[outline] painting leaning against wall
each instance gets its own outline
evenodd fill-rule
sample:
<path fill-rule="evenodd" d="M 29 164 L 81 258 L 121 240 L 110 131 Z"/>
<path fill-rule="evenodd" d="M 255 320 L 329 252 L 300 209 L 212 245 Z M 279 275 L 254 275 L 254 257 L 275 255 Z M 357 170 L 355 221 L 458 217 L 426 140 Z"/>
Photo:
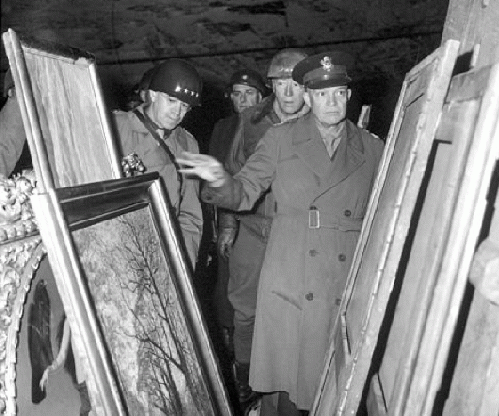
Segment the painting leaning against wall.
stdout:
<path fill-rule="evenodd" d="M 92 414 L 125 415 L 233 416 L 227 394 L 195 293 L 167 200 L 158 174 L 154 172 L 136 177 L 113 180 L 53 190 L 33 196 L 32 201 L 36 215 L 44 220 L 40 225 L 40 232 L 45 243 L 71 331 L 71 344 L 75 352 L 78 381 L 85 383 L 88 389 Z"/>
<path fill-rule="evenodd" d="M 195 355 L 187 324 L 168 265 L 159 246 L 160 242 L 153 229 L 154 225 L 148 208 L 121 215 L 74 232 L 73 236 L 102 327 L 129 410 L 130 414 L 185 414 L 213 415 L 212 409 L 206 406 L 209 401 L 209 395 L 205 385 L 198 381 L 203 379 L 198 362 L 193 359 Z"/>

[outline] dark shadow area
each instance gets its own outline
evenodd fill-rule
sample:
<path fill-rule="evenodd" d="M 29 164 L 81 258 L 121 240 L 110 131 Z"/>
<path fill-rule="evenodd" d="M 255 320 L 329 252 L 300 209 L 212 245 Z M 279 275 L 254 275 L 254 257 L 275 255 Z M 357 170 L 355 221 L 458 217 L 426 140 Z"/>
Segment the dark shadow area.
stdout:
<path fill-rule="evenodd" d="M 207 153 L 209 142 L 214 125 L 218 120 L 229 115 L 231 111 L 230 102 L 225 96 L 225 92 L 221 86 L 213 82 L 203 80 L 203 89 L 201 99 L 201 106 L 193 108 L 185 117 L 181 125 L 188 130 L 196 139 L 201 153 Z"/>
<path fill-rule="evenodd" d="M 393 117 L 394 111 L 400 94 L 402 83 L 382 76 L 378 78 L 366 79 L 352 83 L 352 99 L 350 103 L 349 113 L 349 117 L 352 121 L 357 122 L 362 105 L 371 105 L 370 120 L 367 129 L 378 136 L 385 141 L 388 134 Z"/>

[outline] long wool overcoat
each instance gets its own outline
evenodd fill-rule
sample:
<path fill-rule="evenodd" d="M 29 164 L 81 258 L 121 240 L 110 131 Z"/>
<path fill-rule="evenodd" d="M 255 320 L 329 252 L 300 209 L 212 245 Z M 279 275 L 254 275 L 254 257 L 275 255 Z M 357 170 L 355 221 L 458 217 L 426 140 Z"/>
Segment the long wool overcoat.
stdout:
<path fill-rule="evenodd" d="M 382 140 L 346 121 L 346 138 L 342 139 L 331 161 L 311 113 L 301 118 L 270 129 L 259 143 L 255 152 L 249 159 L 241 171 L 219 188 L 204 187 L 203 197 L 208 202 L 219 204 L 231 209 L 248 210 L 262 193 L 271 185 L 277 205 L 259 283 L 255 329 L 250 366 L 250 384 L 254 390 L 263 392 L 286 391 L 300 409 L 310 409 L 323 367 L 330 335 L 339 307 L 347 276 L 383 148 Z"/>

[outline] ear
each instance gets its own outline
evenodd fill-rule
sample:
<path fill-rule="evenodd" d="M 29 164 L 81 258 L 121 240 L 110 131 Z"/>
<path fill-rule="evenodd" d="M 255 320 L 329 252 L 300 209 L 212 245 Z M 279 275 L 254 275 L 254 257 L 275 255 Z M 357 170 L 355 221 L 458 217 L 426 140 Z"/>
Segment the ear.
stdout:
<path fill-rule="evenodd" d="M 271 80 L 272 84 L 272 90 L 275 95 L 276 89 L 276 79 L 273 79 Z"/>
<path fill-rule="evenodd" d="M 347 93 L 347 101 L 349 101 L 351 97 L 352 91 L 350 88 L 348 88 Z"/>
<path fill-rule="evenodd" d="M 305 89 L 305 91 L 303 97 L 306 105 L 311 108 L 312 107 L 311 102 L 311 94 L 309 89 Z"/>
<path fill-rule="evenodd" d="M 152 90 L 148 90 L 150 99 L 150 102 L 155 102 L 157 98 L 158 94 L 157 92 Z"/>

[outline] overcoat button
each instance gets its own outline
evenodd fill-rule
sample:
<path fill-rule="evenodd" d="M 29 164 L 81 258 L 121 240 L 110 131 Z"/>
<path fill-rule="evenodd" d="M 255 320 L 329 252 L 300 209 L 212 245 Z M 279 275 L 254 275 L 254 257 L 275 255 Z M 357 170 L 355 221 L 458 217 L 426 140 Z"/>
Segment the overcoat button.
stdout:
<path fill-rule="evenodd" d="M 351 216 L 351 212 L 350 210 L 346 210 L 345 209 L 344 214 L 346 217 L 350 217 Z"/>
<path fill-rule="evenodd" d="M 314 249 L 313 249 L 309 251 L 309 254 L 311 257 L 315 257 L 318 253 L 318 251 Z"/>
<path fill-rule="evenodd" d="M 313 294 L 314 293 L 310 292 L 305 295 L 305 299 L 308 301 L 312 301 L 314 296 L 313 295 Z"/>
<path fill-rule="evenodd" d="M 339 261 L 344 262 L 346 259 L 346 255 L 342 253 L 338 256 Z"/>

